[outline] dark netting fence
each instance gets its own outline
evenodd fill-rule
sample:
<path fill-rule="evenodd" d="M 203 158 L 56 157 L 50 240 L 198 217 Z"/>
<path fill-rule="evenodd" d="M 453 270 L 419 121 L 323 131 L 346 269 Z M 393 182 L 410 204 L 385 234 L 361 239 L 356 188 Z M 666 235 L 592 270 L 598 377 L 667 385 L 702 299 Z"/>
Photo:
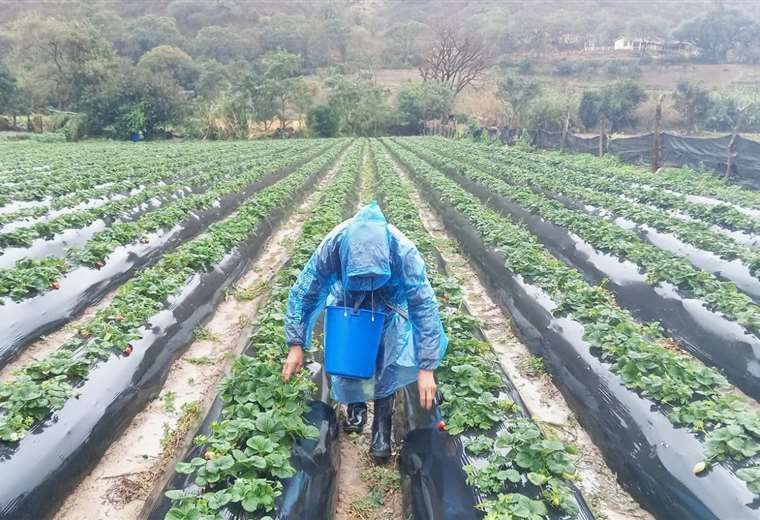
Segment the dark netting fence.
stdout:
<path fill-rule="evenodd" d="M 726 176 L 730 160 L 729 181 L 750 189 L 760 190 L 760 143 L 737 135 L 731 147 L 732 136 L 714 137 L 692 137 L 661 133 L 660 166 L 687 166 L 701 170 L 711 171 L 721 176 Z M 600 136 L 584 137 L 569 133 L 565 135 L 564 144 L 561 132 L 555 132 L 509 128 L 490 128 L 489 133 L 492 138 L 497 138 L 506 144 L 514 144 L 521 135 L 525 135 L 534 146 L 545 149 L 600 154 Z M 602 152 L 614 154 L 625 162 L 651 166 L 655 151 L 655 133 L 626 137 L 607 137 L 602 146 Z"/>

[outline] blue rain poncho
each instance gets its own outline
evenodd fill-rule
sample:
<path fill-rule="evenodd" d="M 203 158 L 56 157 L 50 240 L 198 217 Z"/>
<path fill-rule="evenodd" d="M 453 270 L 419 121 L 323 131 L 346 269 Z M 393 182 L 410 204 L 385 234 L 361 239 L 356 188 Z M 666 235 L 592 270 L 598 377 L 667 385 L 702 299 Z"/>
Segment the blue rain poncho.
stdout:
<path fill-rule="evenodd" d="M 359 210 L 355 216 L 339 225 L 330 232 L 313 254 L 290 292 L 285 320 L 285 336 L 288 345 L 301 345 L 309 349 L 313 329 L 325 305 L 344 305 L 352 307 L 359 298 L 361 308 L 374 308 L 388 314 L 384 326 L 374 379 L 368 380 L 331 376 L 332 397 L 342 403 L 362 402 L 385 397 L 417 379 L 418 369 L 433 370 L 437 368 L 446 350 L 448 341 L 443 329 L 434 292 L 427 278 L 424 263 L 414 244 L 393 226 L 389 225 L 377 204 L 373 202 Z"/>

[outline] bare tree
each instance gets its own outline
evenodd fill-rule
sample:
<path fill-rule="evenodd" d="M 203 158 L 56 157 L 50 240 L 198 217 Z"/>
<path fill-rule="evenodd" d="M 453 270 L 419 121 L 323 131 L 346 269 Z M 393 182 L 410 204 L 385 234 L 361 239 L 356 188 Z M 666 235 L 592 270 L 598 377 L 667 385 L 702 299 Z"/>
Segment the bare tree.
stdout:
<path fill-rule="evenodd" d="M 488 67 L 489 61 L 489 56 L 483 41 L 468 35 L 463 35 L 453 27 L 446 25 L 442 25 L 435 29 L 435 36 L 431 47 L 424 57 L 419 69 L 423 81 L 436 81 L 449 85 L 456 96 L 468 85 L 479 78 Z"/>

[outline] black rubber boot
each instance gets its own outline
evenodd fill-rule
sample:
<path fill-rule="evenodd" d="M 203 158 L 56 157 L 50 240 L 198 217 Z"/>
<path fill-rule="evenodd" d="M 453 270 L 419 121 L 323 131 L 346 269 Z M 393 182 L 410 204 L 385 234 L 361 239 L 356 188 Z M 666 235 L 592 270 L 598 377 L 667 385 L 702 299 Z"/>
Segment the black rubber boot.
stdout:
<path fill-rule="evenodd" d="M 347 405 L 346 416 L 343 420 L 342 425 L 344 432 L 349 433 L 361 433 L 367 421 L 367 404 L 362 402 L 360 403 L 351 403 Z"/>
<path fill-rule="evenodd" d="M 383 463 L 387 462 L 391 455 L 391 438 L 392 418 L 394 395 L 391 395 L 382 399 L 374 401 L 374 418 L 372 426 L 372 438 L 369 452 L 372 459 L 377 463 Z"/>

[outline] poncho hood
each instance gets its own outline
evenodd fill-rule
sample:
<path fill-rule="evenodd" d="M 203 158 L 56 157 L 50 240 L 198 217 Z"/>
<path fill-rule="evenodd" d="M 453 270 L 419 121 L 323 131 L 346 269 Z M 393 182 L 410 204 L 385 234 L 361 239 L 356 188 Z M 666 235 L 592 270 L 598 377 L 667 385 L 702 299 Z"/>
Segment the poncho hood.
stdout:
<path fill-rule="evenodd" d="M 375 200 L 373 202 L 359 210 L 346 228 L 345 236 L 340 245 L 340 256 L 342 271 L 342 282 L 345 289 L 351 291 L 368 291 L 376 289 L 386 284 L 391 277 L 390 256 L 390 239 L 387 221 Z"/>

